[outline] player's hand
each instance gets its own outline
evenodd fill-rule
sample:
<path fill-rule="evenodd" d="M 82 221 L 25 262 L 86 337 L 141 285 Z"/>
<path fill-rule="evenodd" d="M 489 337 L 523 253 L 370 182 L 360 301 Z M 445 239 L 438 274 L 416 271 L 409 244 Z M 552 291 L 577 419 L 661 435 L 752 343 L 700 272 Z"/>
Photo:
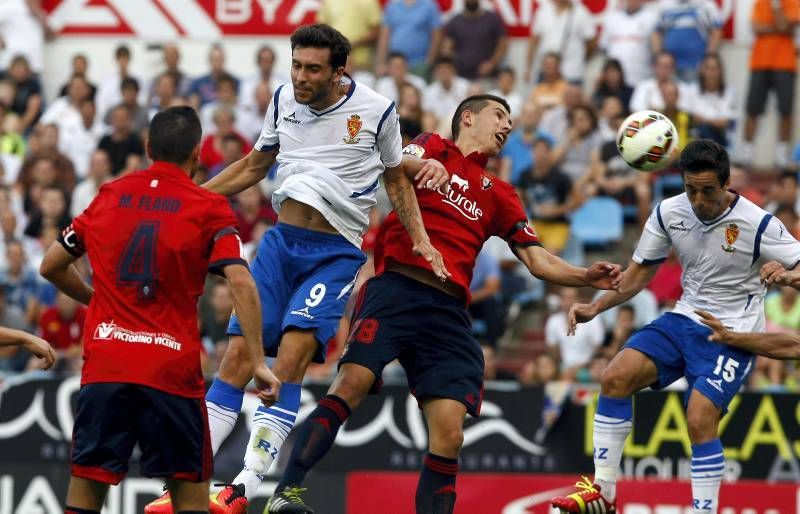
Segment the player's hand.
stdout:
<path fill-rule="evenodd" d="M 711 341 L 718 342 L 728 341 L 730 334 L 729 330 L 723 325 L 721 321 L 706 311 L 700 310 L 695 310 L 694 312 L 701 317 L 701 322 L 712 330 L 712 334 L 707 338 Z"/>
<path fill-rule="evenodd" d="M 578 303 L 571 306 L 568 315 L 568 330 L 567 335 L 574 336 L 577 324 L 587 322 L 594 318 L 598 313 L 594 304 L 582 304 Z"/>
<path fill-rule="evenodd" d="M 48 342 L 38 337 L 29 334 L 24 343 L 24 347 L 34 355 L 42 360 L 41 367 L 45 370 L 50 369 L 56 361 L 56 355 L 54 350 Z"/>
<path fill-rule="evenodd" d="M 256 366 L 253 374 L 255 383 L 258 390 L 257 396 L 262 403 L 268 407 L 277 402 L 281 385 L 281 383 L 269 368 L 262 363 Z"/>
<path fill-rule="evenodd" d="M 588 285 L 597 289 L 609 289 L 618 290 L 622 279 L 622 267 L 618 264 L 614 264 L 602 261 L 592 264 L 586 271 L 585 278 Z"/>
<path fill-rule="evenodd" d="M 450 272 L 446 269 L 442 256 L 438 250 L 431 244 L 429 240 L 426 240 L 414 245 L 412 249 L 415 255 L 423 257 L 427 262 L 431 264 L 432 269 L 438 278 L 443 282 L 450 278 L 451 276 Z"/>
<path fill-rule="evenodd" d="M 779 263 L 774 260 L 763 265 L 760 272 L 761 280 L 765 282 L 768 286 L 774 284 L 781 285 L 790 285 L 792 281 L 788 271 Z"/>
<path fill-rule="evenodd" d="M 434 159 L 425 159 L 422 167 L 414 179 L 419 189 L 423 188 L 428 189 L 437 190 L 441 189 L 445 194 L 449 190 L 450 175 L 442 163 Z"/>

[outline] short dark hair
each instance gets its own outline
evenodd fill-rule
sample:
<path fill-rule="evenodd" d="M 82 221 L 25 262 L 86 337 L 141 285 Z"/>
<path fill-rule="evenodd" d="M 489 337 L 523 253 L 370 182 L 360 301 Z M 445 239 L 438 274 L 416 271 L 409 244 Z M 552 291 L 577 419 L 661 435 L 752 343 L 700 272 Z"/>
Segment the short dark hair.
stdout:
<path fill-rule="evenodd" d="M 125 45 L 121 45 L 116 48 L 115 53 L 115 59 L 118 59 L 122 57 L 125 57 L 129 59 L 131 58 L 131 53 L 129 48 Z"/>
<path fill-rule="evenodd" d="M 302 26 L 295 30 L 290 39 L 292 52 L 296 47 L 327 48 L 330 52 L 330 65 L 335 69 L 345 66 L 349 55 L 351 51 L 351 45 L 347 38 L 331 26 L 324 24 L 315 24 Z"/>
<path fill-rule="evenodd" d="M 199 117 L 193 108 L 186 106 L 170 107 L 156 114 L 150 124 L 148 145 L 151 159 L 179 164 L 186 162 L 194 149 L 200 143 L 202 132 Z"/>
<path fill-rule="evenodd" d="M 460 123 L 463 112 L 470 111 L 474 113 L 478 113 L 484 109 L 490 102 L 496 102 L 503 106 L 510 115 L 511 113 L 510 106 L 506 100 L 498 96 L 489 94 L 480 94 L 468 97 L 459 104 L 453 116 L 451 124 L 451 129 L 453 140 L 457 139 L 460 132 Z"/>
<path fill-rule="evenodd" d="M 237 86 L 237 81 L 235 77 L 228 73 L 222 73 L 217 80 L 216 83 L 217 88 L 223 83 L 227 83 L 233 85 L 235 90 Z"/>
<path fill-rule="evenodd" d="M 124 90 L 129 88 L 137 91 L 137 93 L 140 89 L 138 80 L 132 77 L 125 77 L 120 84 L 120 90 Z"/>
<path fill-rule="evenodd" d="M 511 75 L 512 79 L 516 77 L 516 73 L 514 69 L 514 68 L 507 66 L 502 66 L 498 71 L 498 76 L 505 74 Z"/>
<path fill-rule="evenodd" d="M 397 51 L 393 51 L 388 54 L 386 58 L 386 62 L 388 62 L 393 59 L 402 59 L 405 63 L 408 60 L 406 54 Z"/>
<path fill-rule="evenodd" d="M 723 186 L 727 183 L 730 177 L 730 163 L 728 153 L 724 147 L 712 140 L 706 139 L 698 139 L 688 143 L 681 153 L 678 166 L 682 174 L 715 171 L 720 185 Z"/>
<path fill-rule="evenodd" d="M 437 68 L 441 65 L 448 65 L 455 66 L 455 62 L 453 58 L 448 56 L 441 56 L 436 59 L 433 65 L 434 70 L 435 69 Z"/>

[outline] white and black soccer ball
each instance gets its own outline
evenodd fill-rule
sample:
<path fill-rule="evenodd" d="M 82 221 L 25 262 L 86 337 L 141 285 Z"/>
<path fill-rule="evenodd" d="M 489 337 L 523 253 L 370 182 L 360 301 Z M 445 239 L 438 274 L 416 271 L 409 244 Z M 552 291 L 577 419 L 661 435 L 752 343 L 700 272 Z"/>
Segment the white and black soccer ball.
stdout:
<path fill-rule="evenodd" d="M 650 172 L 659 170 L 666 166 L 679 143 L 677 131 L 671 120 L 666 116 L 658 112 L 650 110 L 643 110 L 634 113 L 627 117 L 619 128 L 617 135 L 617 147 L 620 154 L 629 166 L 637 170 Z"/>

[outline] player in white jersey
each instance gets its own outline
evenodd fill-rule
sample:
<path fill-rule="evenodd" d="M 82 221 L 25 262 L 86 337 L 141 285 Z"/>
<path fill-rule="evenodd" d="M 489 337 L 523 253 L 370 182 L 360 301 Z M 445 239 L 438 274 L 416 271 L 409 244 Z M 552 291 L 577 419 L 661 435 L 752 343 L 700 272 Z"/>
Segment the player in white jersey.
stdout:
<path fill-rule="evenodd" d="M 603 513 L 616 511 L 616 480 L 625 441 L 632 428 L 632 394 L 646 387 L 662 388 L 685 376 L 690 386 L 685 397 L 688 430 L 692 446 L 691 472 L 694 514 L 716 514 L 718 506 L 718 493 L 725 466 L 722 446 L 717 435 L 719 422 L 729 403 L 750 372 L 754 356 L 746 350 L 709 341 L 710 330 L 702 324 L 696 310 L 702 309 L 721 319 L 725 325 L 740 331 L 762 331 L 764 327 L 763 299 L 767 289 L 759 274 L 764 264 L 774 260 L 786 268 L 793 268 L 800 259 L 800 246 L 778 219 L 729 189 L 729 158 L 724 148 L 710 140 L 695 140 L 682 151 L 679 163 L 686 193 L 662 201 L 650 215 L 618 292 L 608 292 L 590 304 L 574 304 L 569 313 L 571 332 L 577 323 L 588 321 L 600 313 L 631 298 L 647 285 L 673 247 L 683 268 L 683 294 L 673 311 L 663 315 L 633 335 L 603 373 L 601 381 L 602 387 L 594 420 L 594 482 L 579 481 L 576 493 L 552 499 L 553 506 L 570 513 Z"/>
<path fill-rule="evenodd" d="M 403 157 L 398 117 L 392 102 L 343 75 L 350 48 L 348 40 L 333 28 L 322 24 L 300 27 L 292 36 L 292 82 L 276 89 L 266 115 L 262 132 L 254 150 L 203 186 L 228 196 L 258 183 L 277 159 L 279 188 L 273 193 L 273 206 L 279 214 L 278 225 L 263 235 L 251 270 L 259 290 L 263 316 L 263 338 L 266 355 L 276 357 L 272 370 L 282 383 L 279 401 L 270 407 L 260 406 L 255 414 L 241 474 L 210 498 L 211 513 L 243 513 L 294 424 L 299 409 L 301 381 L 310 362 L 324 362 L 327 343 L 335 334 L 357 272 L 366 259 L 360 248 L 381 175 L 393 206 L 410 235 L 415 252 L 428 260 L 441 280 L 449 276 L 438 251 L 431 246 L 416 201 L 412 179 L 433 188 L 445 187 L 450 178 L 440 162 Z M 206 396 L 213 454 L 232 430 L 242 405 L 244 389 L 250 379 L 249 363 L 239 319 L 233 314 L 229 326 L 230 342 L 217 376 Z M 173 512 L 167 495 L 146 506 L 146 514 Z"/>

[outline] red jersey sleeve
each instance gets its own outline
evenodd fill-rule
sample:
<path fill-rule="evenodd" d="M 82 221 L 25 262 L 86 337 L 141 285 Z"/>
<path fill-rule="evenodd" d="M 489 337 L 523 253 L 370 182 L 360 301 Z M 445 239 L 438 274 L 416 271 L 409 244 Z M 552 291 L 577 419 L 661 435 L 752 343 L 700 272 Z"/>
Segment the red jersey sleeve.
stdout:
<path fill-rule="evenodd" d="M 57 240 L 67 252 L 76 257 L 81 257 L 86 251 L 84 242 L 89 228 L 89 223 L 92 217 L 92 214 L 105 199 L 108 194 L 107 186 L 104 185 L 90 204 L 82 213 L 73 219 L 70 225 L 63 229 Z"/>
<path fill-rule="evenodd" d="M 226 200 L 215 204 L 215 208 L 211 209 L 208 224 L 211 231 L 212 242 L 208 268 L 209 272 L 219 275 L 224 276 L 224 267 L 233 264 L 239 264 L 248 267 L 248 263 L 244 256 L 242 242 L 238 232 L 236 217 L 229 206 Z"/>
<path fill-rule="evenodd" d="M 431 133 L 422 133 L 416 137 L 403 149 L 403 153 L 415 156 L 419 158 L 435 158 L 446 149 L 444 142 L 439 135 Z"/>
<path fill-rule="evenodd" d="M 510 247 L 540 246 L 541 244 L 535 231 L 530 225 L 519 198 L 511 185 L 496 181 L 498 188 L 495 234 L 506 240 Z"/>

